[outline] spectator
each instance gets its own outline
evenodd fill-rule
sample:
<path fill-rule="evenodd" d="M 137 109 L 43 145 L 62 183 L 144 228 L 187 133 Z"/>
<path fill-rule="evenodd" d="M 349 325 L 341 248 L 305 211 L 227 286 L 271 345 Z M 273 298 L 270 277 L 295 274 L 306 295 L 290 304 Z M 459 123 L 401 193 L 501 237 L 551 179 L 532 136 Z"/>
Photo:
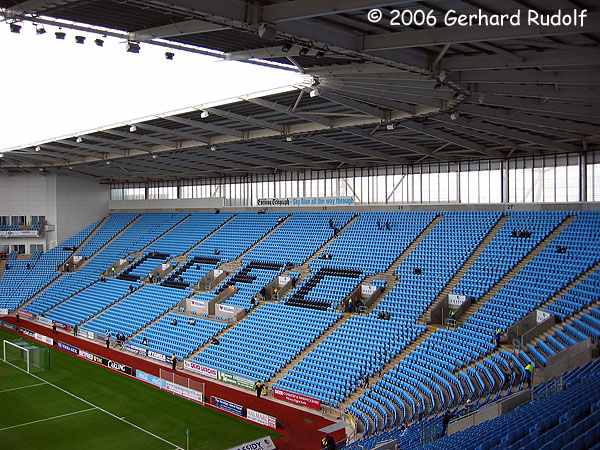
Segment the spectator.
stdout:
<path fill-rule="evenodd" d="M 533 380 L 534 368 L 534 367 L 532 363 L 528 363 L 525 367 L 525 382 L 527 383 L 528 389 L 531 389 Z"/>
<path fill-rule="evenodd" d="M 19 313 L 17 311 L 15 318 L 16 316 L 16 323 L 19 323 L 20 317 Z"/>
<path fill-rule="evenodd" d="M 262 391 L 264 386 L 263 385 L 261 381 L 260 380 L 256 382 L 254 387 L 255 389 L 257 398 L 260 399 L 261 397 Z"/>
<path fill-rule="evenodd" d="M 53 333 L 56 333 L 57 331 L 57 327 L 56 322 L 53 321 L 52 326 Z"/>
<path fill-rule="evenodd" d="M 218 339 L 219 338 L 217 338 L 213 336 L 211 339 L 211 343 L 215 345 L 218 345 L 220 343 Z"/>
<path fill-rule="evenodd" d="M 105 340 L 106 345 L 106 349 L 109 349 L 110 347 L 110 336 L 108 333 L 106 336 L 106 342 Z"/>
<path fill-rule="evenodd" d="M 174 352 L 171 357 L 172 369 L 174 371 L 176 371 L 177 359 L 177 358 Z"/>
<path fill-rule="evenodd" d="M 76 323 L 73 328 L 73 336 L 77 336 L 78 334 L 78 326 Z"/>
<path fill-rule="evenodd" d="M 448 432 L 448 426 L 453 416 L 450 410 L 446 410 L 443 416 L 443 424 L 444 434 L 447 434 Z"/>
<path fill-rule="evenodd" d="M 495 332 L 495 337 L 494 335 L 496 346 L 498 347 L 500 346 L 502 335 L 503 334 L 502 329 L 498 327 Z"/>

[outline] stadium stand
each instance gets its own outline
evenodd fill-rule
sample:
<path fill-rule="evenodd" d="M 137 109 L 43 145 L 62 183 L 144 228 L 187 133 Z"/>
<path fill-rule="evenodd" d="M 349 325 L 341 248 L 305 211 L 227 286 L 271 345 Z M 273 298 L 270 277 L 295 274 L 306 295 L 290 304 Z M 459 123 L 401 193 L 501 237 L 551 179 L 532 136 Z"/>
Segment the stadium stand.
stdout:
<path fill-rule="evenodd" d="M 125 333 L 129 346 L 192 361 L 200 365 L 247 380 L 248 385 L 259 379 L 272 387 L 310 397 L 353 418 L 364 447 L 389 439 L 422 444 L 422 430 L 439 428 L 439 416 L 449 411 L 491 403 L 525 386 L 527 364 L 543 369 L 556 355 L 583 341 L 600 338 L 600 213 L 584 211 L 441 211 L 362 211 L 348 212 L 116 213 L 88 227 L 54 249 L 23 261 L 11 257 L 0 283 L 1 305 L 21 309 L 66 325 L 76 326 L 99 335 Z M 580 393 L 575 382 L 557 400 L 571 406 L 548 416 L 548 425 L 536 430 L 535 442 L 544 447 L 572 436 L 585 444 L 596 431 L 587 424 L 596 418 L 593 399 L 579 410 L 570 403 Z M 502 431 L 511 418 L 476 428 L 490 441 L 489 447 L 516 448 L 533 424 L 535 402 L 513 414 L 524 425 L 507 434 Z M 517 349 L 495 342 L 497 330 L 505 332 L 537 310 L 557 319 L 552 326 Z M 207 315 L 185 314 L 184 299 L 212 302 L 228 289 L 223 305 L 247 311 L 247 317 L 227 323 Z M 429 324 L 432 309 L 448 292 L 464 296 L 469 305 L 447 326 Z M 363 309 L 348 311 L 346 300 L 365 283 L 380 288 L 379 296 Z M 299 281 L 285 296 L 267 300 L 263 296 L 266 287 L 284 273 Z M 213 270 L 228 266 L 231 273 L 209 291 L 198 284 Z M 74 254 L 85 258 L 75 272 L 59 273 L 57 267 Z M 174 269 L 157 284 L 149 282 L 148 275 L 166 262 Z M 447 448 L 455 448 L 460 441 L 451 436 L 440 441 Z M 115 274 L 109 269 L 119 262 L 126 261 Z"/>

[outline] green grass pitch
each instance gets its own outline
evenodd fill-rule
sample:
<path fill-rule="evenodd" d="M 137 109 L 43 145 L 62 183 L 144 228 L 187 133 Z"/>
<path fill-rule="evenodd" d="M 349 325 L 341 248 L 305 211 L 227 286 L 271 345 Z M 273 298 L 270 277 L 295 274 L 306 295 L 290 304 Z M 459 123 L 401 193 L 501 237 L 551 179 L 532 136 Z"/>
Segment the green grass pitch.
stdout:
<path fill-rule="evenodd" d="M 51 350 L 51 369 L 37 374 L 37 378 L 0 361 L 0 450 L 56 450 L 75 449 L 98 450 L 141 450 L 186 449 L 186 430 L 189 429 L 190 450 L 222 450 L 269 434 L 275 438 L 277 434 L 159 390 L 145 384 L 55 350 Z M 23 339 L 0 330 L 0 344 L 4 339 L 14 341 Z"/>

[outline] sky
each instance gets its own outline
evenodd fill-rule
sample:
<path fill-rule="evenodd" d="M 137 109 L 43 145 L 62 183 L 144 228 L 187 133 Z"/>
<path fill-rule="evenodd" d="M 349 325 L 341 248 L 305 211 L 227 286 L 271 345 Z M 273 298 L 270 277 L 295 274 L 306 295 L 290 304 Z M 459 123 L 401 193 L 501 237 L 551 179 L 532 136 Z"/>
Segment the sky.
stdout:
<path fill-rule="evenodd" d="M 46 34 L 37 35 L 33 24 L 25 22 L 19 34 L 11 33 L 7 23 L 0 23 L 0 50 L 3 62 L 0 72 L 1 99 L 0 108 L 0 151 L 37 144 L 55 138 L 75 135 L 81 132 L 143 117 L 299 83 L 304 79 L 300 74 L 246 63 L 223 61 L 218 58 L 174 50 L 174 61 L 165 60 L 165 48 L 143 43 L 140 54 L 126 53 L 126 41 L 116 38 L 105 38 L 104 48 L 96 46 L 93 41 L 98 35 L 66 30 L 67 36 L 64 42 L 55 38 L 56 27 L 45 26 Z M 75 44 L 75 34 L 87 36 L 85 45 Z"/>

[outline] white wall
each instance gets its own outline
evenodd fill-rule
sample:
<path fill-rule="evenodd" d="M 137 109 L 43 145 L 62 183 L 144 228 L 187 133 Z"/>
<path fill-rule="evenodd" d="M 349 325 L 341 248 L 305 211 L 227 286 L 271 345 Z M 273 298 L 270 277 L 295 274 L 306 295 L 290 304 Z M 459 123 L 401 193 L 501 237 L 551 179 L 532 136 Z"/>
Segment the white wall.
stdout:
<path fill-rule="evenodd" d="M 7 238 L 0 238 L 0 245 L 8 245 L 25 244 L 28 253 L 30 244 L 45 244 L 47 249 L 52 248 L 64 239 L 91 223 L 108 214 L 108 186 L 101 185 L 92 179 L 81 177 L 73 177 L 51 174 L 34 174 L 32 175 L 0 176 L 0 215 L 5 216 L 21 215 L 30 216 L 45 216 L 47 222 L 54 230 L 47 232 L 41 239 Z"/>
<path fill-rule="evenodd" d="M 66 177 L 62 176 L 57 178 L 56 186 L 57 238 L 58 242 L 62 241 L 91 223 L 108 214 L 108 210 L 109 190 L 107 185 L 101 185 L 94 180 L 89 178 L 77 177 Z"/>

